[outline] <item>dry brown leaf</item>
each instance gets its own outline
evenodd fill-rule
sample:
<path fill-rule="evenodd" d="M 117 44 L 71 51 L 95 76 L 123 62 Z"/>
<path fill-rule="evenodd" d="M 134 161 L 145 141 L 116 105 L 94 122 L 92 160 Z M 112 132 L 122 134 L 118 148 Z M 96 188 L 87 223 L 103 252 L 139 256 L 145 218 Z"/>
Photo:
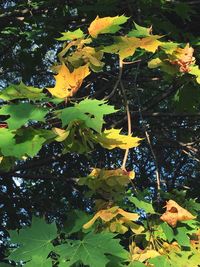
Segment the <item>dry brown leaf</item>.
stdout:
<path fill-rule="evenodd" d="M 166 205 L 166 212 L 159 218 L 162 220 L 165 222 L 166 222 L 173 227 L 175 227 L 176 226 L 178 221 L 182 221 L 191 220 L 195 218 L 190 212 L 178 205 L 175 201 L 171 200 L 169 200 Z"/>

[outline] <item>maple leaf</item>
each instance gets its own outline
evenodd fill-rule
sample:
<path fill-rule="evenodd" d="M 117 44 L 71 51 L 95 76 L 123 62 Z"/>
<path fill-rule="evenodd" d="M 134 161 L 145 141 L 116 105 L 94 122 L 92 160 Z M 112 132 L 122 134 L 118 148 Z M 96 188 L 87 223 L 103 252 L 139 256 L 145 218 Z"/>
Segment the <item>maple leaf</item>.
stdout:
<path fill-rule="evenodd" d="M 174 52 L 173 52 L 170 60 L 169 60 L 171 64 L 176 65 L 179 67 L 179 71 L 182 72 L 189 72 L 190 70 L 190 66 L 194 64 L 195 62 L 195 58 L 193 56 L 194 49 L 187 44 L 184 48 L 180 48 L 180 47 L 174 50 Z"/>
<path fill-rule="evenodd" d="M 121 60 L 122 60 L 128 57 L 133 55 L 134 54 L 136 49 L 139 45 L 140 39 L 133 37 L 115 37 L 114 40 L 115 41 L 114 44 L 111 45 L 103 48 L 103 51 L 107 53 L 113 53 L 118 54 Z"/>
<path fill-rule="evenodd" d="M 8 115 L 11 117 L 6 120 L 6 121 L 10 130 L 16 129 L 19 128 L 26 123 L 30 121 L 38 121 L 45 122 L 45 116 L 48 112 L 48 110 L 44 108 L 40 107 L 38 107 L 29 103 L 20 103 L 18 104 L 4 105 L 0 110 L 0 115 Z"/>
<path fill-rule="evenodd" d="M 6 100 L 21 99 L 27 98 L 31 100 L 36 100 L 44 98 L 44 96 L 46 95 L 42 94 L 43 89 L 36 88 L 31 86 L 26 86 L 23 82 L 19 82 L 21 83 L 17 85 L 12 84 L 4 89 L 0 92 L 0 99 Z"/>
<path fill-rule="evenodd" d="M 107 255 L 114 255 L 122 259 L 126 259 L 128 255 L 127 251 L 121 246 L 118 239 L 114 239 L 115 234 L 109 233 L 103 232 L 105 233 L 96 233 L 91 232 L 84 236 L 82 240 L 75 240 L 67 239 L 65 244 L 60 245 L 55 248 L 55 252 L 60 255 L 59 262 L 59 266 L 64 267 L 68 267 L 73 266 L 75 262 L 81 261 L 84 265 L 92 267 L 105 267 L 109 261 Z"/>
<path fill-rule="evenodd" d="M 109 17 L 99 18 L 99 16 L 97 16 L 95 20 L 91 23 L 88 29 L 90 35 L 94 38 L 96 38 L 99 34 L 108 33 L 114 33 L 118 31 L 121 27 L 118 25 L 124 24 L 128 19 L 128 17 L 126 17 L 123 15 L 121 16 Z"/>
<path fill-rule="evenodd" d="M 166 222 L 173 227 L 175 227 L 176 226 L 178 221 L 185 221 L 194 219 L 197 218 L 190 213 L 190 212 L 178 205 L 175 201 L 171 200 L 168 200 L 166 206 L 166 212 L 159 218 L 162 220 L 165 222 Z"/>
<path fill-rule="evenodd" d="M 108 53 L 113 53 L 118 54 L 121 60 L 133 55 L 134 54 L 136 49 L 139 48 L 145 49 L 146 51 L 154 53 L 157 49 L 162 43 L 156 39 L 162 38 L 161 37 L 163 36 L 154 35 L 143 38 L 129 37 L 115 37 L 114 39 L 115 43 L 109 46 L 103 48 L 102 51 Z"/>
<path fill-rule="evenodd" d="M 151 35 L 153 36 L 150 36 L 143 38 L 140 39 L 140 42 L 138 46 L 139 47 L 146 50 L 146 51 L 154 53 L 162 43 L 163 42 L 161 42 L 157 40 L 163 36 L 155 35 Z"/>
<path fill-rule="evenodd" d="M 196 65 L 192 66 L 191 65 L 189 73 L 192 75 L 195 75 L 196 77 L 197 84 L 198 82 L 200 85 L 200 70 L 198 66 Z"/>
<path fill-rule="evenodd" d="M 130 135 L 121 135 L 120 133 L 121 129 L 115 129 L 113 128 L 109 130 L 105 130 L 102 134 L 97 135 L 94 139 L 104 147 L 108 149 L 113 149 L 117 147 L 122 149 L 126 149 L 136 147 L 140 144 L 139 143 L 142 139 L 137 137 L 133 137 Z"/>
<path fill-rule="evenodd" d="M 50 93 L 54 96 L 58 97 L 59 98 L 67 98 L 72 96 L 75 94 L 82 84 L 83 81 L 85 77 L 87 77 L 90 73 L 88 66 L 89 65 L 85 65 L 78 68 L 71 72 L 69 70 L 65 64 L 63 64 L 59 69 L 58 73 L 55 77 L 56 81 L 56 84 L 54 88 L 47 88 Z"/>
<path fill-rule="evenodd" d="M 56 223 L 48 224 L 42 219 L 35 217 L 33 217 L 32 223 L 31 227 L 27 227 L 22 229 L 18 232 L 13 230 L 9 232 L 11 239 L 12 243 L 17 243 L 21 245 L 18 248 L 14 249 L 9 256 L 9 259 L 16 261 L 22 261 L 20 260 L 27 261 L 31 259 L 35 261 L 37 257 L 44 262 L 45 266 L 52 266 L 46 262 L 48 254 L 53 250 L 53 246 L 51 242 L 57 235 Z M 31 261 L 26 264 L 26 266 L 35 266 Z"/>
<path fill-rule="evenodd" d="M 117 110 L 114 109 L 114 107 L 107 104 L 107 101 L 103 100 L 91 99 L 86 98 L 78 103 L 71 107 L 60 110 L 56 112 L 61 119 L 62 121 L 62 126 L 64 127 L 73 121 L 77 121 L 79 120 L 84 122 L 87 127 L 93 129 L 98 132 L 101 132 L 101 129 L 104 122 L 104 118 L 103 120 L 104 115 L 115 113 Z"/>
<path fill-rule="evenodd" d="M 63 35 L 63 36 L 59 38 L 56 38 L 56 40 L 63 41 L 71 40 L 70 41 L 81 38 L 83 38 L 85 35 L 81 29 L 80 28 L 74 31 L 69 31 L 60 33 Z"/>

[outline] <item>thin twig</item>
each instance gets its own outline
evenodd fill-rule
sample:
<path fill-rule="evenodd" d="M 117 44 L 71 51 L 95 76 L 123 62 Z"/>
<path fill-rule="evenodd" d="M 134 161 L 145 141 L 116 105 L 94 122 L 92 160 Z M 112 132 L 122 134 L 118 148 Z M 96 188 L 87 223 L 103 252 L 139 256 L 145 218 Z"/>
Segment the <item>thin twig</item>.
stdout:
<path fill-rule="evenodd" d="M 109 100 L 115 93 L 121 80 L 122 74 L 122 69 L 119 65 L 119 72 L 117 80 L 113 88 L 113 89 L 109 95 L 104 98 L 104 100 Z"/>
<path fill-rule="evenodd" d="M 124 86 L 122 80 L 120 80 L 120 82 L 121 92 L 122 92 L 125 104 L 127 116 L 128 133 L 128 135 L 131 135 L 131 116 L 128 102 Z M 123 161 L 121 168 L 124 170 L 126 170 L 126 164 L 128 157 L 129 149 L 126 149 L 124 156 Z M 123 63 L 120 59 L 120 65 L 121 73 L 123 68 Z"/>
<path fill-rule="evenodd" d="M 144 131 L 148 144 L 150 148 L 151 153 L 153 157 L 155 164 L 155 168 L 156 166 L 155 170 L 156 176 L 157 188 L 158 192 L 161 188 L 160 176 L 158 163 L 157 158 L 152 145 L 150 137 L 146 129 L 146 124 L 145 126 L 144 121 L 142 113 L 140 98 L 139 94 L 137 90 L 137 88 L 135 89 L 138 102 L 138 108 L 141 121 L 142 127 Z M 138 64 L 137 73 L 140 66 L 140 61 Z"/>

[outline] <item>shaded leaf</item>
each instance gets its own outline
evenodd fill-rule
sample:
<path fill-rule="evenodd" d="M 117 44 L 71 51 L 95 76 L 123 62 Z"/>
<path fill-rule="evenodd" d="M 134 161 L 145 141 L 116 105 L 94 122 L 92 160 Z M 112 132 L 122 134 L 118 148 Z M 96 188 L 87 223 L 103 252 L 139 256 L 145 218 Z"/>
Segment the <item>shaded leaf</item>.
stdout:
<path fill-rule="evenodd" d="M 13 84 L 4 89 L 0 92 L 0 99 L 6 100 L 10 100 L 27 98 L 31 100 L 39 100 L 45 97 L 44 93 L 43 95 L 42 93 L 43 89 L 35 88 L 31 86 L 26 86 L 22 81 L 19 85 L 15 85 Z"/>
<path fill-rule="evenodd" d="M 44 122 L 45 120 L 44 118 L 45 116 L 48 112 L 48 110 L 44 108 L 38 107 L 29 103 L 18 103 L 20 104 L 4 105 L 0 110 L 0 115 L 8 115 L 11 117 L 6 120 L 6 121 L 10 130 L 17 129 L 21 127 L 23 125 L 30 121 L 39 121 Z"/>

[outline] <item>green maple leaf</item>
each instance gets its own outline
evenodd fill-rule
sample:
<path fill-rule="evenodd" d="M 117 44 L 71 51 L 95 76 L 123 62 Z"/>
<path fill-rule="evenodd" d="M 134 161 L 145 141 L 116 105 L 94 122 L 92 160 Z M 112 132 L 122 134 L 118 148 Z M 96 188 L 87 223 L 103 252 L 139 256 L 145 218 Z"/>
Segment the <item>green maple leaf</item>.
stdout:
<path fill-rule="evenodd" d="M 138 38 L 150 36 L 151 31 L 151 27 L 149 28 L 143 27 L 139 25 L 134 22 L 135 29 L 131 30 L 128 34 L 128 37 L 140 37 Z"/>
<path fill-rule="evenodd" d="M 21 99 L 27 98 L 31 100 L 35 100 L 43 98 L 46 95 L 42 94 L 43 89 L 35 88 L 31 86 L 26 86 L 22 81 L 19 85 L 15 85 L 13 84 L 4 89 L 0 92 L 0 99 L 6 100 Z"/>
<path fill-rule="evenodd" d="M 128 252 L 119 244 L 119 239 L 114 239 L 115 235 L 111 233 L 105 233 L 96 234 L 92 232 L 84 236 L 83 240 L 67 240 L 67 243 L 59 246 L 56 248 L 56 252 L 60 255 L 60 262 L 59 267 L 68 267 L 72 266 L 75 262 L 81 262 L 85 265 L 93 267 L 93 266 L 98 267 L 105 267 L 109 260 L 106 254 L 113 255 L 118 257 L 122 259 L 127 259 Z"/>
<path fill-rule="evenodd" d="M 6 156 L 12 156 L 21 159 L 23 155 L 24 156 L 28 156 L 33 157 L 38 153 L 44 143 L 49 139 L 53 138 L 55 135 L 52 131 L 44 130 L 35 130 L 31 128 L 22 129 L 17 132 L 16 136 L 14 132 L 8 129 L 2 128 L 0 130 L 0 149 L 3 155 Z"/>
<path fill-rule="evenodd" d="M 116 111 L 113 106 L 106 104 L 106 101 L 102 100 L 90 99 L 86 99 L 72 107 L 66 108 L 57 112 L 58 117 L 61 118 L 63 127 L 69 124 L 70 122 L 75 121 L 80 121 L 78 120 L 84 121 L 85 125 L 90 128 L 98 132 L 101 132 L 102 126 L 104 122 L 103 116 L 109 114 L 116 112 Z"/>
<path fill-rule="evenodd" d="M 17 129 L 19 128 L 26 123 L 31 120 L 40 121 L 44 122 L 45 120 L 44 118 L 45 116 L 48 112 L 48 110 L 40 107 L 38 107 L 29 103 L 18 103 L 20 104 L 7 105 L 3 106 L 0 110 L 0 115 L 8 115 L 11 117 L 10 118 L 6 120 L 6 121 L 8 125 L 9 129 L 14 130 L 12 129 Z"/>
<path fill-rule="evenodd" d="M 28 267 L 35 266 L 39 266 L 50 267 L 49 260 L 47 260 L 47 257 L 54 248 L 51 241 L 56 238 L 57 234 L 57 229 L 55 223 L 47 224 L 44 219 L 34 217 L 32 221 L 32 226 L 20 230 L 19 233 L 16 231 L 9 231 L 11 242 L 19 244 L 20 246 L 12 251 L 9 257 L 10 260 L 19 261 L 31 261 L 24 265 Z"/>
<path fill-rule="evenodd" d="M 11 267 L 14 266 L 3 262 L 0 262 L 0 267 Z"/>
<path fill-rule="evenodd" d="M 50 258 L 46 258 L 46 257 L 42 255 L 43 256 L 37 255 L 33 255 L 32 260 L 26 263 L 25 266 L 26 267 L 52 267 L 52 260 Z"/>
<path fill-rule="evenodd" d="M 82 38 L 85 36 L 85 35 L 81 29 L 80 28 L 74 31 L 69 31 L 60 33 L 63 35 L 63 36 L 59 38 L 55 38 L 57 39 L 55 40 L 64 41 L 70 40 L 71 41 L 75 39 Z"/>

